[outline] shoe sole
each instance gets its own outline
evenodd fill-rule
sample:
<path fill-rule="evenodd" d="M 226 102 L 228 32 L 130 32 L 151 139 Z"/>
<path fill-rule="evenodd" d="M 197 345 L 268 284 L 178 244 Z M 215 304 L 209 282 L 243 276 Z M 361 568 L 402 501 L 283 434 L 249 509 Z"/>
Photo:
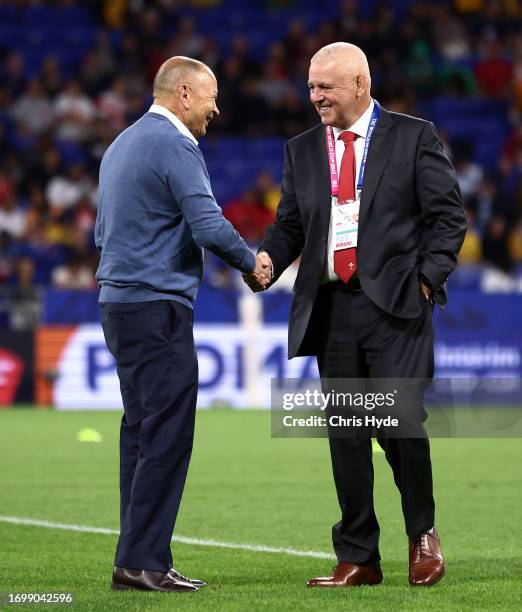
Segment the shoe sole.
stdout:
<path fill-rule="evenodd" d="M 144 590 L 139 588 L 128 585 L 116 583 L 112 583 L 111 585 L 111 589 L 114 590 Z"/>
<path fill-rule="evenodd" d="M 428 584 L 422 584 L 411 582 L 412 581 L 409 582 L 410 586 L 415 587 L 431 587 L 437 584 L 445 575 L 445 568 L 444 570 L 438 578 L 432 582 Z"/>
<path fill-rule="evenodd" d="M 328 588 L 332 589 L 341 588 L 356 588 L 366 586 L 375 587 L 373 586 L 378 586 L 384 582 L 382 578 L 379 582 L 363 583 L 355 585 L 347 584 L 343 585 L 321 584 L 309 584 L 307 581 L 307 586 L 310 588 Z"/>
<path fill-rule="evenodd" d="M 151 589 L 135 586 L 113 582 L 111 585 L 111 590 L 126 591 L 130 590 L 133 591 L 137 591 L 160 592 L 196 592 L 199 588 L 198 586 L 194 589 L 187 589 L 171 590 Z"/>

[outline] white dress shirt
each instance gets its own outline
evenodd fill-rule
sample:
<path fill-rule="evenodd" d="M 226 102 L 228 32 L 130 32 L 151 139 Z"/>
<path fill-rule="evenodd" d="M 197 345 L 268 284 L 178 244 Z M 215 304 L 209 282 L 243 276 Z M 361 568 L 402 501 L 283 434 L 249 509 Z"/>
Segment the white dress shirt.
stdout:
<path fill-rule="evenodd" d="M 359 177 L 360 169 L 365 146 L 366 137 L 374 106 L 374 101 L 371 100 L 370 105 L 361 116 L 348 130 L 355 133 L 358 137 L 353 143 L 355 155 L 356 174 L 355 181 L 356 186 Z M 333 227 L 333 215 L 331 211 L 330 217 L 327 250 L 327 256 L 325 260 L 321 280 L 322 284 L 340 279 L 334 271 L 334 239 L 335 233 Z M 341 163 L 345 147 L 344 142 L 338 137 L 344 130 L 334 127 L 333 130 L 336 146 L 336 159 L 338 176 L 340 176 Z"/>
<path fill-rule="evenodd" d="M 152 104 L 148 111 L 151 112 L 162 115 L 169 119 L 178 130 L 184 135 L 194 142 L 194 144 L 198 145 L 198 141 L 196 139 L 193 135 L 181 120 L 173 113 L 167 109 L 167 108 L 157 104 Z"/>

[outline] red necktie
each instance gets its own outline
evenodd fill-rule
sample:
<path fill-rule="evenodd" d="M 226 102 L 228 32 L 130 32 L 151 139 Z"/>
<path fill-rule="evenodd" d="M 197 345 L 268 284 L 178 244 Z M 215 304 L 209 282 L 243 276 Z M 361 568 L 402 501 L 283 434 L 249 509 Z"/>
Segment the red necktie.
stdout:
<path fill-rule="evenodd" d="M 338 195 L 339 202 L 343 202 L 349 200 L 355 200 L 355 167 L 354 140 L 358 137 L 355 133 L 348 131 L 343 131 L 338 137 L 343 140 L 345 146 L 340 169 Z M 357 268 L 356 255 L 356 247 L 352 247 L 334 252 L 334 271 L 343 282 L 347 283 Z"/>

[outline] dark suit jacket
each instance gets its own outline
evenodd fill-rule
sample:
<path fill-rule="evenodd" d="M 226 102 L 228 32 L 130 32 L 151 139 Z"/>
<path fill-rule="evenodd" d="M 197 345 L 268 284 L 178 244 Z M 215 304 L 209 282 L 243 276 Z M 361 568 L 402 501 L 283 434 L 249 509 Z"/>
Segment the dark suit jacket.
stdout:
<path fill-rule="evenodd" d="M 363 290 L 374 303 L 389 314 L 403 318 L 419 317 L 427 303 L 420 291 L 419 275 L 423 274 L 435 290 L 435 301 L 442 305 L 446 303 L 445 281 L 456 265 L 457 257 L 466 232 L 466 219 L 454 170 L 444 152 L 432 123 L 383 109 L 370 142 L 361 197 L 357 254 L 358 272 Z M 330 179 L 325 140 L 325 126 L 319 125 L 286 142 L 282 194 L 275 223 L 268 229 L 261 248 L 270 255 L 274 268 L 273 283 L 300 254 L 301 260 L 294 288 L 289 325 L 289 356 L 317 354 L 322 327 L 315 306 L 326 253 L 331 205 Z"/>

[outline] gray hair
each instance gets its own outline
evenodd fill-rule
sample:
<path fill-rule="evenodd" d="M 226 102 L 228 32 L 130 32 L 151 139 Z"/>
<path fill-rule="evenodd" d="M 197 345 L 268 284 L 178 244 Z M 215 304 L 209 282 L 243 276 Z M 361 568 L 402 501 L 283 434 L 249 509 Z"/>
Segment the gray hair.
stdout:
<path fill-rule="evenodd" d="M 345 61 L 356 73 L 365 75 L 370 80 L 370 71 L 368 61 L 364 52 L 358 47 L 350 43 L 342 42 L 334 42 L 319 49 L 311 59 L 311 64 L 315 61 L 326 61 L 336 59 Z"/>

